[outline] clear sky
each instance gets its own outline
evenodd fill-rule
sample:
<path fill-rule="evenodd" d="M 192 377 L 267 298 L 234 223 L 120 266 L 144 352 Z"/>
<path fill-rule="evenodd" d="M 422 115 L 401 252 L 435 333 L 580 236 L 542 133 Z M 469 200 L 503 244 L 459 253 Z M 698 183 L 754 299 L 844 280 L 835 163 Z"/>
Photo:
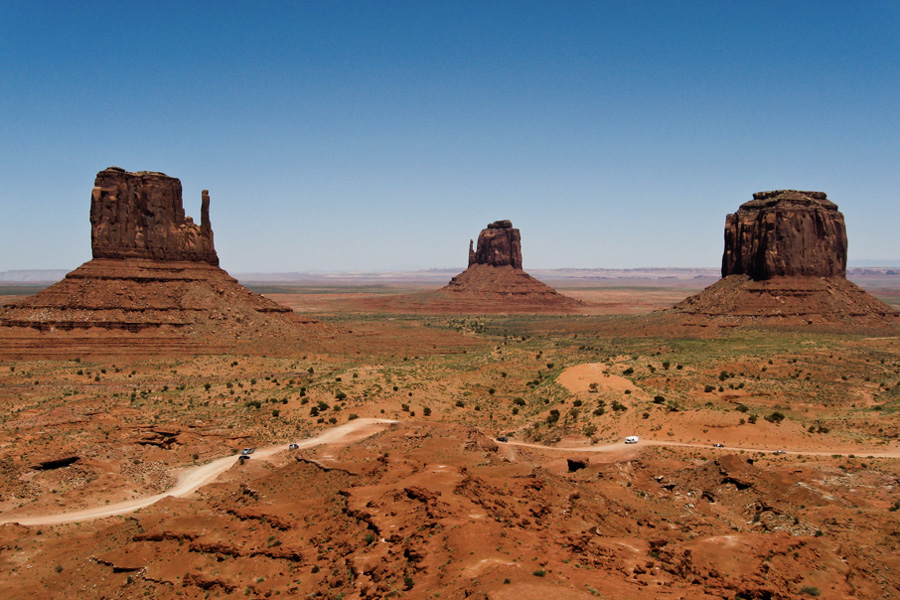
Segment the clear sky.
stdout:
<path fill-rule="evenodd" d="M 164 172 L 183 181 L 186 212 L 199 220 L 200 189 L 210 189 L 212 222 L 222 266 L 233 273 L 410 269 L 465 266 L 469 241 L 490 221 L 509 218 L 522 232 L 524 268 L 608 268 L 717 266 L 721 260 L 725 216 L 759 191 L 785 188 L 824 191 L 845 213 L 852 259 L 900 259 L 900 1 L 799 1 L 448 1 L 132 2 L 0 0 L 0 270 L 73 268 L 90 258 L 89 197 L 96 173 L 109 166 Z"/>

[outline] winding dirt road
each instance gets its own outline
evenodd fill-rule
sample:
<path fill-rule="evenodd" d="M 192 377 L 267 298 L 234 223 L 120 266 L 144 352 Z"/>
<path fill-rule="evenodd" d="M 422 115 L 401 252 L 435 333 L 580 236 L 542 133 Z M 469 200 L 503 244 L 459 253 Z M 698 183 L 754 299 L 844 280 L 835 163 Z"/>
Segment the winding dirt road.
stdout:
<path fill-rule="evenodd" d="M 77 511 L 30 517 L 16 517 L 0 518 L 0 524 L 15 523 L 26 526 L 51 525 L 84 521 L 129 513 L 151 505 L 167 497 L 184 497 L 216 479 L 239 460 L 239 455 L 230 455 L 196 467 L 180 470 L 176 485 L 168 491 L 155 495 Z M 345 443 L 362 439 L 380 431 L 386 426 L 397 422 L 388 419 L 360 418 L 324 432 L 317 436 L 298 442 L 300 449 L 323 444 Z M 285 450 L 285 444 L 258 448 L 253 455 L 253 460 L 265 459 L 278 452 Z"/>
<path fill-rule="evenodd" d="M 14 517 L 0 518 L 0 524 L 15 523 L 26 526 L 51 525 L 84 521 L 129 513 L 151 505 L 167 497 L 184 497 L 216 479 L 239 460 L 239 455 L 230 455 L 199 466 L 180 470 L 177 483 L 173 488 L 161 494 L 78 511 L 31 517 Z M 387 419 L 361 418 L 333 428 L 314 437 L 297 443 L 301 449 L 323 444 L 347 443 L 363 439 L 383 430 L 385 426 L 401 422 Z M 709 445 L 643 439 L 637 444 L 618 443 L 580 447 L 564 447 L 546 446 L 513 440 L 508 440 L 507 444 L 512 446 L 573 453 L 595 453 L 637 451 L 646 446 L 673 446 L 712 449 Z M 827 456 L 852 454 L 845 449 L 833 451 L 780 451 L 768 449 L 733 447 L 722 447 L 715 450 L 772 453 L 779 452 L 792 455 L 814 455 Z M 277 453 L 285 450 L 285 444 L 258 448 L 252 456 L 255 461 L 266 459 Z M 900 450 L 879 453 L 857 451 L 856 456 L 871 458 L 900 458 Z"/>

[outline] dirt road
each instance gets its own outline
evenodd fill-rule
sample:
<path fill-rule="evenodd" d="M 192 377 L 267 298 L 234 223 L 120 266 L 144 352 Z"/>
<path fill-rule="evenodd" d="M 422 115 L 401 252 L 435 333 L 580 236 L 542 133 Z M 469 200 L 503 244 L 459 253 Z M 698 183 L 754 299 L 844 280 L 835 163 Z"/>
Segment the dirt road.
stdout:
<path fill-rule="evenodd" d="M 90 520 L 129 513 L 151 505 L 169 496 L 178 497 L 187 496 L 208 483 L 212 482 L 239 460 L 239 455 L 230 455 L 196 467 L 184 469 L 179 472 L 176 485 L 164 493 L 83 510 L 56 514 L 28 517 L 0 517 L 0 524 L 15 523 L 27 526 L 52 525 Z M 347 443 L 373 435 L 395 421 L 384 419 L 368 419 L 360 418 L 324 432 L 317 436 L 298 442 L 299 448 L 306 448 L 322 444 Z M 278 452 L 286 450 L 286 444 L 262 447 L 254 452 L 252 460 L 263 460 Z"/>
<path fill-rule="evenodd" d="M 15 523 L 28 526 L 49 525 L 85 521 L 128 513 L 151 505 L 168 496 L 184 497 L 217 478 L 239 460 L 239 455 L 230 455 L 200 466 L 181 470 L 176 485 L 165 493 L 84 510 L 41 516 L 0 518 L 0 524 Z M 400 422 L 384 419 L 358 419 L 324 432 L 315 437 L 297 443 L 301 449 L 323 444 L 347 443 L 362 439 L 382 430 L 385 426 Z M 642 439 L 638 444 L 617 443 L 579 447 L 560 447 L 531 444 L 514 440 L 507 440 L 506 445 L 572 453 L 592 453 L 615 452 L 637 454 L 643 446 L 671 446 L 701 448 L 713 448 L 707 444 L 696 444 Z M 285 444 L 258 448 L 253 455 L 253 461 L 263 460 L 286 449 Z M 849 455 L 848 451 L 843 449 L 835 451 L 780 451 L 786 454 L 831 456 L 836 454 Z M 871 458 L 900 458 L 900 451 L 895 450 L 887 452 L 854 452 L 857 456 Z M 776 453 L 779 449 L 724 447 L 716 449 L 724 452 L 733 451 Z"/>

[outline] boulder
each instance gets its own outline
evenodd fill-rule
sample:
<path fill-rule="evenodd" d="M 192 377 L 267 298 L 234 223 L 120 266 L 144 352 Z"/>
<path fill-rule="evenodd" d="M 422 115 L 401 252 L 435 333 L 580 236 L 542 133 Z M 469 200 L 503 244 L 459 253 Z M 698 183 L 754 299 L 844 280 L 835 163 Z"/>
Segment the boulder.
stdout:
<path fill-rule="evenodd" d="M 847 241 L 844 219 L 836 204 L 827 200 L 825 193 L 790 190 L 755 193 L 752 201 L 744 203 L 736 213 L 727 215 L 725 230 L 725 245 L 722 262 L 722 277 L 747 274 L 752 280 L 763 281 L 778 277 L 809 276 L 822 277 L 844 277 L 846 269 Z"/>

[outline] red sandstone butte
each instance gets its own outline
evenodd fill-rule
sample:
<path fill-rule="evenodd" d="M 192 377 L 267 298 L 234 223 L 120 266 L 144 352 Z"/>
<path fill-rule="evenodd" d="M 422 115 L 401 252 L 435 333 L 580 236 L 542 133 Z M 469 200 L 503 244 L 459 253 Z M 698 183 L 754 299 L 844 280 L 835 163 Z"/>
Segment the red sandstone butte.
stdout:
<path fill-rule="evenodd" d="M 845 277 L 847 254 L 847 239 L 843 215 L 838 210 L 837 205 L 828 200 L 825 193 L 789 190 L 754 193 L 753 200 L 741 205 L 737 213 L 727 215 L 725 230 L 725 246 L 722 262 L 722 276 L 746 274 L 755 280 L 766 280 L 776 277 L 804 276 Z"/>
<path fill-rule="evenodd" d="M 754 194 L 754 199 L 726 218 L 721 281 L 677 304 L 670 312 L 680 314 L 681 324 L 705 327 L 709 325 L 730 326 L 745 324 L 804 326 L 870 327 L 898 323 L 898 314 L 895 309 L 867 293 L 846 279 L 847 239 L 843 216 L 823 192 L 780 190 Z"/>
<path fill-rule="evenodd" d="M 91 195 L 92 259 L 66 275 L 64 279 L 34 295 L 0 308 L 0 355 L 16 357 L 68 355 L 75 351 L 91 354 L 117 354 L 200 353 L 224 351 L 239 343 L 294 343 L 303 337 L 300 319 L 289 309 L 242 286 L 218 266 L 209 214 L 209 193 L 203 190 L 200 226 L 184 213 L 181 181 L 158 172 L 127 172 L 114 166 L 99 172 Z"/>

